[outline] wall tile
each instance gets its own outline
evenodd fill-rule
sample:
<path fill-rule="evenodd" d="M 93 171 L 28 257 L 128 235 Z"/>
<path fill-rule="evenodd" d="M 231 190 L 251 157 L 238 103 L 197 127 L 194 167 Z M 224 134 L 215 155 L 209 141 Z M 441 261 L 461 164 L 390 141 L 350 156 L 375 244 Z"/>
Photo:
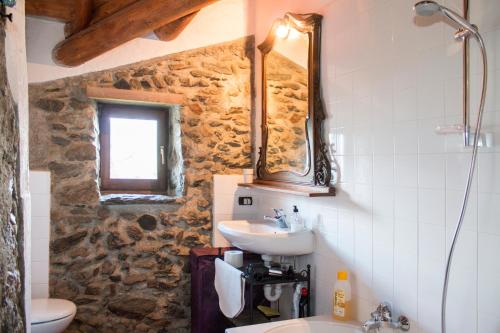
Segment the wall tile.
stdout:
<path fill-rule="evenodd" d="M 32 194 L 31 197 L 31 204 L 32 210 L 31 212 L 33 217 L 41 217 L 50 216 L 50 196 L 47 194 Z"/>
<path fill-rule="evenodd" d="M 445 195 L 445 190 L 423 189 L 419 189 L 418 208 L 418 217 L 420 223 L 425 223 L 443 226 L 445 225 L 445 212 L 446 208 L 445 203 L 446 202 Z"/>
<path fill-rule="evenodd" d="M 444 156 L 439 154 L 431 154 L 427 155 L 420 155 L 418 163 L 418 182 L 419 187 L 423 188 L 436 189 L 444 189 L 446 184 L 446 174 L 445 172 L 446 160 Z"/>
<path fill-rule="evenodd" d="M 395 216 L 397 220 L 410 221 L 418 221 L 418 192 L 416 188 L 411 188 L 399 187 L 395 189 Z"/>
<path fill-rule="evenodd" d="M 48 261 L 32 261 L 31 266 L 32 264 L 32 275 L 31 280 L 32 284 L 48 284 L 49 265 Z"/>
<path fill-rule="evenodd" d="M 396 155 L 395 160 L 395 184 L 399 186 L 416 187 L 418 183 L 418 159 L 417 155 Z"/>
<path fill-rule="evenodd" d="M 49 296 L 49 292 L 48 283 L 32 283 L 31 286 L 31 299 L 48 298 Z"/>
<path fill-rule="evenodd" d="M 418 154 L 418 124 L 416 120 L 412 121 L 408 121 L 397 123 L 396 122 L 394 130 L 395 140 L 395 153 L 399 155 L 400 154 Z"/>
<path fill-rule="evenodd" d="M 30 171 L 30 191 L 31 195 L 36 194 L 50 194 L 50 172 L 42 171 Z"/>
<path fill-rule="evenodd" d="M 316 265 L 332 262 L 331 271 L 346 268 L 352 270 L 353 293 L 355 297 L 356 318 L 364 322 L 379 301 L 388 300 L 393 302 L 396 314 L 403 313 L 410 318 L 413 332 L 439 332 L 441 294 L 445 260 L 460 212 L 469 166 L 471 148 L 464 148 L 462 134 L 437 135 L 436 126 L 460 124 L 462 120 L 462 45 L 453 40 L 454 27 L 434 18 L 416 18 L 412 9 L 414 1 L 396 1 L 331 1 L 320 10 L 325 16 L 327 34 L 332 37 L 322 42 L 331 53 L 326 52 L 328 65 L 336 68 L 334 80 L 323 77 L 323 88 L 337 103 L 328 110 L 333 114 L 338 112 L 326 126 L 326 133 L 335 132 L 338 159 L 342 176 L 337 188 L 339 194 L 329 202 L 321 202 L 319 210 L 336 207 L 338 219 L 329 230 L 323 213 L 318 234 L 319 254 L 312 256 Z M 499 7 L 495 0 L 478 0 L 471 3 L 471 20 L 478 24 L 488 43 L 490 64 L 490 87 L 484 120 L 483 133 L 492 133 L 493 146 L 480 148 L 478 166 L 461 235 L 458 240 L 452 271 L 448 309 L 448 332 L 497 332 L 500 328 L 500 306 L 497 299 L 500 268 L 493 259 L 500 243 L 500 204 L 499 147 L 496 142 L 500 135 L 500 94 L 490 93 L 500 76 L 497 65 L 500 61 L 500 24 L 494 8 Z M 480 63 L 477 51 L 471 47 L 471 106 L 479 103 Z M 318 289 L 331 291 L 331 283 L 323 269 L 316 281 Z M 316 292 L 316 305 L 330 309 L 331 296 Z M 443 4 L 461 12 L 462 0 L 443 0 Z M 314 209 L 313 200 L 306 200 L 306 210 Z M 471 107 L 473 121 L 477 111 Z"/>

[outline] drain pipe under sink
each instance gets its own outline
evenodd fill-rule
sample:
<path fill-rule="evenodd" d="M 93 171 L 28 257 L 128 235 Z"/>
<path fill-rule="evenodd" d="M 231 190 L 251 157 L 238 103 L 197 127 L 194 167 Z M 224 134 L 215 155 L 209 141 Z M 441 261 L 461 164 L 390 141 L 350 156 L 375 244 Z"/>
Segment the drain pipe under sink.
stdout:
<path fill-rule="evenodd" d="M 275 285 L 274 292 L 274 294 L 273 295 L 272 288 L 273 290 L 273 285 L 267 284 L 263 286 L 264 291 L 264 295 L 267 300 L 271 302 L 275 302 L 276 301 L 281 297 L 282 291 L 282 285 L 280 284 Z"/>

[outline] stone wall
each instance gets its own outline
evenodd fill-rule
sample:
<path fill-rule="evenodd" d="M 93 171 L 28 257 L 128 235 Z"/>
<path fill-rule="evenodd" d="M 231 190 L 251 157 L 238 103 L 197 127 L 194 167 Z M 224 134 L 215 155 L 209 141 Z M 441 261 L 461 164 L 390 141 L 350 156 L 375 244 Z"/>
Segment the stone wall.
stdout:
<path fill-rule="evenodd" d="M 0 332 L 18 333 L 25 331 L 24 292 L 23 234 L 24 234 L 22 211 L 19 189 L 19 129 L 17 108 L 13 100 L 7 79 L 5 47 L 5 22 L 0 19 L 0 303 Z"/>
<path fill-rule="evenodd" d="M 253 59 L 254 45 L 253 36 L 236 41 L 172 55 L 120 68 L 30 86 L 30 165 L 32 169 L 49 169 L 52 175 L 50 278 L 50 296 L 70 299 L 78 305 L 78 313 L 68 332 L 188 332 L 190 323 L 190 291 L 188 257 L 189 248 L 209 245 L 212 226 L 212 178 L 214 174 L 232 174 L 252 166 L 251 123 Z M 122 205 L 102 205 L 98 185 L 98 123 L 95 103 L 86 97 L 83 89 L 88 85 L 126 89 L 168 92 L 182 95 L 184 99 L 180 112 L 180 124 L 185 183 L 183 195 L 168 204 Z"/>
<path fill-rule="evenodd" d="M 266 167 L 271 173 L 286 170 L 300 173 L 304 173 L 308 156 L 306 141 L 306 120 L 308 113 L 308 73 L 306 69 L 279 53 L 273 50 L 266 57 L 267 111 L 268 137 Z"/>

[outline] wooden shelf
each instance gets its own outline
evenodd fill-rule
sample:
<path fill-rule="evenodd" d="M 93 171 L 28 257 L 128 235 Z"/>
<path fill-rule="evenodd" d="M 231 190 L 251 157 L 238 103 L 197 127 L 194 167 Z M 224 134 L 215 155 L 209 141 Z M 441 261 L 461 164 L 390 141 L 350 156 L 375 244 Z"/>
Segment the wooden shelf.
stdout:
<path fill-rule="evenodd" d="M 295 184 L 290 184 L 272 181 L 263 181 L 257 180 L 252 183 L 241 183 L 237 185 L 244 188 L 250 188 L 269 191 L 295 195 L 309 197 L 322 197 L 335 196 L 335 188 L 331 187 L 320 187 L 303 185 Z"/>

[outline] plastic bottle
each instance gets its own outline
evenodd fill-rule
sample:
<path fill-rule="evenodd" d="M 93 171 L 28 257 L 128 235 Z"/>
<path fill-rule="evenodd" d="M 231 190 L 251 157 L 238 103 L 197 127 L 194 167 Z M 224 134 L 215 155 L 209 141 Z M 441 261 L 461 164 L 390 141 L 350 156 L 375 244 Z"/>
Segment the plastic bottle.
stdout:
<path fill-rule="evenodd" d="M 300 318 L 299 317 L 299 307 L 300 302 L 302 285 L 301 283 L 297 283 L 295 286 L 295 289 L 293 294 L 292 307 L 291 315 L 292 319 Z"/>
<path fill-rule="evenodd" d="M 302 287 L 301 290 L 301 295 L 299 303 L 299 318 L 305 318 L 307 314 L 307 310 L 308 294 L 308 289 L 304 287 Z"/>
<path fill-rule="evenodd" d="M 301 217 L 300 217 L 298 209 L 296 205 L 294 205 L 292 217 L 290 226 L 291 232 L 295 232 L 300 231 L 304 229 L 304 224 L 302 221 Z"/>
<path fill-rule="evenodd" d="M 351 287 L 350 283 L 348 279 L 348 271 L 339 271 L 337 274 L 337 280 L 334 286 L 333 305 L 333 318 L 337 320 L 343 321 L 347 321 L 351 320 Z"/>

